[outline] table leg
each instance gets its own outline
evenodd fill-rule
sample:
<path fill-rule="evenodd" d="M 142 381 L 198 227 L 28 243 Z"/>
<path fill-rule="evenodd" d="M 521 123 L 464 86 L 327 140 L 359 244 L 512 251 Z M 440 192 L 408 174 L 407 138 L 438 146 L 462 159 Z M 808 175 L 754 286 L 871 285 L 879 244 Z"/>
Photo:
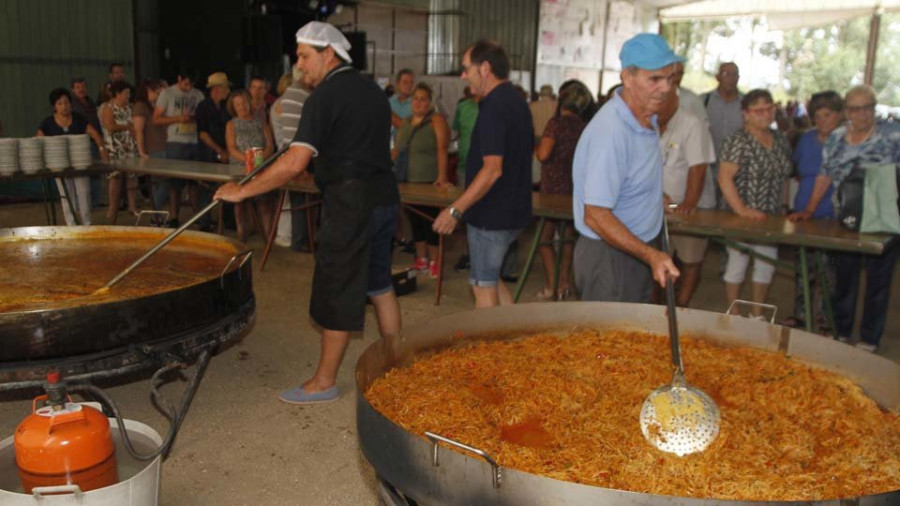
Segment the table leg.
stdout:
<path fill-rule="evenodd" d="M 536 251 L 540 243 L 540 238 L 546 222 L 546 218 L 542 216 L 539 221 L 531 247 L 524 268 L 521 272 L 514 294 L 514 303 L 518 302 L 533 263 Z"/>
<path fill-rule="evenodd" d="M 799 246 L 800 257 L 801 279 L 803 290 L 803 296 L 805 308 L 805 324 L 806 330 L 812 332 L 813 325 L 812 324 L 812 311 L 808 270 L 807 251 L 805 246 Z"/>
<path fill-rule="evenodd" d="M 260 272 L 264 269 L 275 238 L 277 234 L 277 227 L 287 191 L 282 189 L 279 193 L 278 203 L 274 214 L 273 215 L 273 222 L 271 223 L 269 236 L 266 243 L 260 265 Z"/>
<path fill-rule="evenodd" d="M 50 197 L 49 186 L 45 178 L 40 181 L 40 183 L 44 205 L 45 214 L 46 216 L 48 225 L 56 225 L 55 210 L 51 201 L 50 202 Z M 51 218 L 51 212 L 53 213 Z"/>
<path fill-rule="evenodd" d="M 552 238 L 550 242 L 550 247 L 555 251 L 554 280 L 554 284 L 552 288 L 553 292 L 552 293 L 556 295 L 557 301 L 559 296 L 560 273 L 563 250 L 565 227 L 562 221 L 557 221 L 554 226 L 558 239 Z"/>
<path fill-rule="evenodd" d="M 834 338 L 838 338 L 831 300 L 831 289 L 825 268 L 823 258 L 823 254 L 820 250 L 816 250 L 814 255 L 817 268 L 820 290 L 822 294 L 824 309 L 827 321 L 831 329 L 831 333 Z"/>
<path fill-rule="evenodd" d="M 81 225 L 81 222 L 79 214 L 76 211 L 70 195 L 68 189 L 65 178 L 58 178 L 60 184 L 56 185 L 61 189 L 61 199 L 65 199 L 67 205 L 69 209 L 72 216 L 73 221 L 76 226 Z"/>
<path fill-rule="evenodd" d="M 444 234 L 438 234 L 439 243 L 438 248 L 438 257 L 437 261 L 438 269 L 436 284 L 435 306 L 439 307 L 442 293 L 444 250 Z"/>

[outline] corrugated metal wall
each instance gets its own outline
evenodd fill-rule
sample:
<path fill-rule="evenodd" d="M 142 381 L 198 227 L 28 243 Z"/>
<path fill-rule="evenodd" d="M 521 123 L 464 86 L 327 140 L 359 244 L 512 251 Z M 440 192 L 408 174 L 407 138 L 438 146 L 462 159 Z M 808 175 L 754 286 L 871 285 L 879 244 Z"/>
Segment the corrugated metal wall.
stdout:
<path fill-rule="evenodd" d="M 115 61 L 124 62 L 129 81 L 133 81 L 134 48 L 131 0 L 1 0 L 0 5 L 0 107 L 0 120 L 3 126 L 3 136 L 18 137 L 34 135 L 41 120 L 52 112 L 47 96 L 50 90 L 56 87 L 68 87 L 70 79 L 76 76 L 85 77 L 93 96 L 106 79 L 108 65 Z"/>
<path fill-rule="evenodd" d="M 462 15 L 460 21 L 460 51 L 480 38 L 488 38 L 494 40 L 502 45 L 510 58 L 512 69 L 533 72 L 536 58 L 536 41 L 540 4 L 539 0 L 460 0 L 460 8 Z"/>

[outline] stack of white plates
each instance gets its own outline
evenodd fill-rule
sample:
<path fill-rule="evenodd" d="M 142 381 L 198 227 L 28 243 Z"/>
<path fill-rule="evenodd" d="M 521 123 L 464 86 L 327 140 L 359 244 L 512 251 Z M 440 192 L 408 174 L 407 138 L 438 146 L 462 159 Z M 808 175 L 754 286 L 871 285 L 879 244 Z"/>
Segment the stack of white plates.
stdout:
<path fill-rule="evenodd" d="M 38 172 L 44 168 L 43 157 L 43 145 L 42 141 L 43 137 L 26 138 L 18 139 L 18 161 L 20 170 L 29 174 Z"/>
<path fill-rule="evenodd" d="M 44 138 L 44 155 L 46 167 L 53 171 L 62 171 L 70 166 L 68 150 L 68 142 L 65 136 L 50 136 Z"/>
<path fill-rule="evenodd" d="M 9 175 L 18 170 L 18 144 L 16 139 L 0 139 L 0 175 Z"/>
<path fill-rule="evenodd" d="M 90 146 L 90 138 L 86 133 L 79 135 L 67 135 L 68 141 L 68 152 L 71 166 L 76 169 L 85 169 L 90 166 L 92 162 Z"/>

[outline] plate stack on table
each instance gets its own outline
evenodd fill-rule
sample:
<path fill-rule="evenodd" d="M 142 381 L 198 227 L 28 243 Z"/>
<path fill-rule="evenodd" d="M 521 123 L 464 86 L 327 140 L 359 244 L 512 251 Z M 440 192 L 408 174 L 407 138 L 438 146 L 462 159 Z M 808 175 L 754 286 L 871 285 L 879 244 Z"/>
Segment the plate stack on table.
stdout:
<path fill-rule="evenodd" d="M 34 137 L 30 138 L 18 139 L 18 161 L 20 170 L 27 174 L 33 174 L 38 172 L 44 168 L 43 157 L 43 145 L 41 137 Z"/>
<path fill-rule="evenodd" d="M 88 168 L 92 162 L 90 147 L 90 138 L 86 133 L 79 135 L 69 135 L 65 136 L 68 140 L 68 153 L 71 166 L 78 170 L 82 170 Z"/>
<path fill-rule="evenodd" d="M 44 138 L 43 144 L 45 163 L 46 167 L 55 172 L 62 171 L 70 166 L 68 148 L 68 142 L 65 136 L 49 136 Z"/>
<path fill-rule="evenodd" d="M 0 175 L 10 175 L 18 170 L 18 144 L 16 139 L 0 139 Z"/>

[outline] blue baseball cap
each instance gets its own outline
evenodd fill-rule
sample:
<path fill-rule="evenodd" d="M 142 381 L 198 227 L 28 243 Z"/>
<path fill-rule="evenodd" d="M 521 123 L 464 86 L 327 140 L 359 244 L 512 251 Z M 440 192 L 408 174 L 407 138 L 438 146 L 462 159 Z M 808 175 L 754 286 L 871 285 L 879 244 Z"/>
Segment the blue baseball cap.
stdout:
<path fill-rule="evenodd" d="M 656 34 L 648 33 L 641 33 L 626 41 L 622 47 L 619 56 L 623 69 L 632 66 L 647 70 L 656 70 L 678 62 L 684 62 L 685 58 L 676 55 L 664 38 Z"/>

